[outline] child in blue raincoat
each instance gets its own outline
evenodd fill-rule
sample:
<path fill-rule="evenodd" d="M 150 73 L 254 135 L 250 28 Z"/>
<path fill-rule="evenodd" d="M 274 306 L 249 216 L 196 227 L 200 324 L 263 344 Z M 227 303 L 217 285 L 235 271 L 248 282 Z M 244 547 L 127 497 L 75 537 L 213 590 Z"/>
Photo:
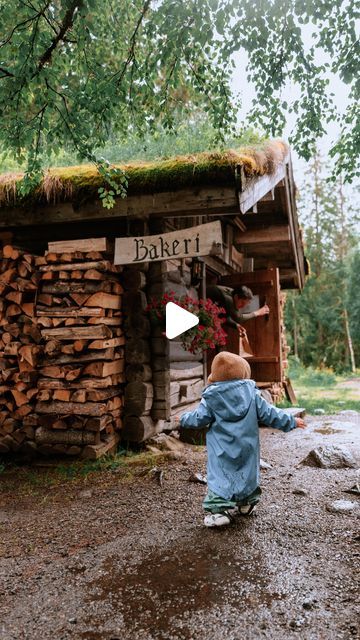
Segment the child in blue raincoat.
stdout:
<path fill-rule="evenodd" d="M 254 381 L 250 379 L 251 370 L 247 361 L 233 353 L 222 351 L 215 356 L 208 381 L 208 385 L 203 392 L 201 401 L 197 409 L 183 414 L 180 419 L 180 426 L 192 428 L 209 426 L 206 438 L 208 457 L 207 470 L 208 492 L 202 504 L 206 513 L 204 524 L 208 527 L 224 526 L 230 523 L 236 510 L 243 515 L 250 515 L 259 501 L 261 491 L 259 486 L 260 470 L 259 423 L 287 432 L 297 427 L 304 428 L 305 424 L 302 419 L 293 417 L 267 403 L 257 389 Z"/>

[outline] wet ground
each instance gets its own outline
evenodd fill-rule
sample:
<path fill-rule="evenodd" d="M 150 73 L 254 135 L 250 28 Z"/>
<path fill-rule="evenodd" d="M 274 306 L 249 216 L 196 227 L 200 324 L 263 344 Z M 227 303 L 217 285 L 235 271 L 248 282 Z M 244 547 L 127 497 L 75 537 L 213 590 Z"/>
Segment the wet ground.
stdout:
<path fill-rule="evenodd" d="M 273 466 L 262 472 L 263 497 L 256 514 L 249 518 L 239 517 L 233 526 L 220 530 L 206 530 L 202 523 L 201 502 L 205 486 L 188 482 L 191 472 L 205 473 L 205 451 L 186 446 L 179 458 L 163 464 L 164 478 L 161 486 L 153 474 L 134 473 L 129 476 L 118 470 L 93 476 L 86 486 L 66 482 L 51 489 L 38 487 L 36 493 L 18 494 L 5 487 L 0 501 L 1 552 L 0 573 L 0 640 L 30 639 L 143 640 L 159 639 L 170 640 L 242 640 L 262 638 L 316 640 L 360 638 L 359 570 L 360 566 L 360 497 L 344 492 L 358 481 L 357 469 L 321 469 L 300 464 L 312 447 L 321 444 L 344 444 L 360 460 L 360 414 L 350 412 L 331 416 L 309 417 L 307 431 L 297 430 L 289 434 L 261 429 L 262 458 Z M 356 502 L 355 511 L 345 514 L 327 512 L 327 505 L 338 498 Z"/>

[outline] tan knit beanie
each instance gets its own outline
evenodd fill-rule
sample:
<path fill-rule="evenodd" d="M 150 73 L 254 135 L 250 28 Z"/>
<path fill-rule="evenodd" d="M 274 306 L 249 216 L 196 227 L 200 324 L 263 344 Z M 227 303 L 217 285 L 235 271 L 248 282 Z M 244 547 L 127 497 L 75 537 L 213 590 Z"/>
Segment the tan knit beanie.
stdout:
<path fill-rule="evenodd" d="M 217 382 L 235 379 L 241 379 L 250 378 L 251 374 L 250 366 L 246 360 L 240 356 L 230 352 L 222 351 L 216 355 L 212 363 L 211 369 L 211 373 L 208 378 L 208 382 L 209 384 Z"/>

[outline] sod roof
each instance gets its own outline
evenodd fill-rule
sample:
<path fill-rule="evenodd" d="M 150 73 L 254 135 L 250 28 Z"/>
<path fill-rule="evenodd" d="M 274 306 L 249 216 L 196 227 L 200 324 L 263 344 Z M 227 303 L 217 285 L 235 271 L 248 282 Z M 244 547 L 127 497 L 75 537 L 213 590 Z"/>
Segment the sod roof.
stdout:
<path fill-rule="evenodd" d="M 136 162 L 124 165 L 112 165 L 124 169 L 128 178 L 128 195 L 162 192 L 207 185 L 232 186 L 235 181 L 235 167 L 242 165 L 246 177 L 255 177 L 274 173 L 279 165 L 284 161 L 288 153 L 288 146 L 280 140 L 266 142 L 260 145 L 243 148 L 237 150 L 213 151 L 149 162 Z M 69 201 L 87 201 L 98 198 L 98 188 L 106 185 L 94 165 L 80 165 L 76 166 L 52 168 L 47 170 L 39 187 L 29 196 L 21 198 L 18 192 L 18 186 L 23 176 L 23 173 L 9 173 L 0 175 L 0 208 L 23 206 L 27 204 L 48 204 Z"/>

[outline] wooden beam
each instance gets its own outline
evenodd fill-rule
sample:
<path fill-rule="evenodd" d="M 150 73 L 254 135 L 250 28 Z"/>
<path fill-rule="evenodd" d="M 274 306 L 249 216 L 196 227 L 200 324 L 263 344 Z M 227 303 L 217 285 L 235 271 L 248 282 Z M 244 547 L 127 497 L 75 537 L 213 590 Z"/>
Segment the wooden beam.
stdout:
<path fill-rule="evenodd" d="M 267 228 L 256 228 L 242 232 L 235 232 L 234 241 L 235 245 L 248 245 L 261 243 L 263 242 L 267 244 L 271 243 L 283 242 L 290 241 L 290 230 L 288 225 L 275 225 Z"/>
<path fill-rule="evenodd" d="M 275 199 L 275 190 L 273 187 L 270 191 L 261 198 L 261 201 L 274 201 Z"/>
<path fill-rule="evenodd" d="M 103 237 L 104 238 L 94 238 L 74 240 L 70 240 L 51 242 L 48 243 L 48 251 L 52 253 L 74 253 L 79 251 L 84 252 L 104 252 L 108 251 L 108 245 L 107 238 Z"/>
<path fill-rule="evenodd" d="M 250 179 L 245 183 L 242 191 L 240 191 L 238 195 L 239 199 L 239 204 L 241 213 L 245 213 L 248 211 L 272 189 L 286 176 L 286 164 L 289 158 L 286 158 L 283 164 L 280 165 L 275 173 L 270 175 L 267 174 L 263 176 Z"/>
<path fill-rule="evenodd" d="M 105 220 L 121 218 L 147 218 L 153 215 L 160 216 L 195 215 L 210 215 L 228 213 L 238 213 L 239 209 L 236 191 L 234 182 L 234 187 L 215 187 L 211 185 L 199 188 L 187 189 L 181 189 L 177 191 L 132 196 L 117 199 L 113 208 L 107 211 L 99 200 L 82 204 L 68 202 L 51 205 L 40 205 L 31 207 L 5 208 L 1 209 L 0 227 L 7 228 L 19 226 L 37 225 L 44 224 L 44 220 L 49 224 L 70 222 L 98 220 Z"/>
<path fill-rule="evenodd" d="M 302 289 L 304 284 L 305 275 L 304 274 L 304 257 L 303 248 L 301 240 L 294 193 L 295 187 L 293 177 L 291 163 L 287 169 L 287 173 L 284 179 L 284 184 L 283 188 L 279 188 L 279 192 L 283 203 L 284 208 L 287 212 L 290 230 L 293 257 L 293 261 L 295 262 L 298 278 L 299 288 Z"/>

